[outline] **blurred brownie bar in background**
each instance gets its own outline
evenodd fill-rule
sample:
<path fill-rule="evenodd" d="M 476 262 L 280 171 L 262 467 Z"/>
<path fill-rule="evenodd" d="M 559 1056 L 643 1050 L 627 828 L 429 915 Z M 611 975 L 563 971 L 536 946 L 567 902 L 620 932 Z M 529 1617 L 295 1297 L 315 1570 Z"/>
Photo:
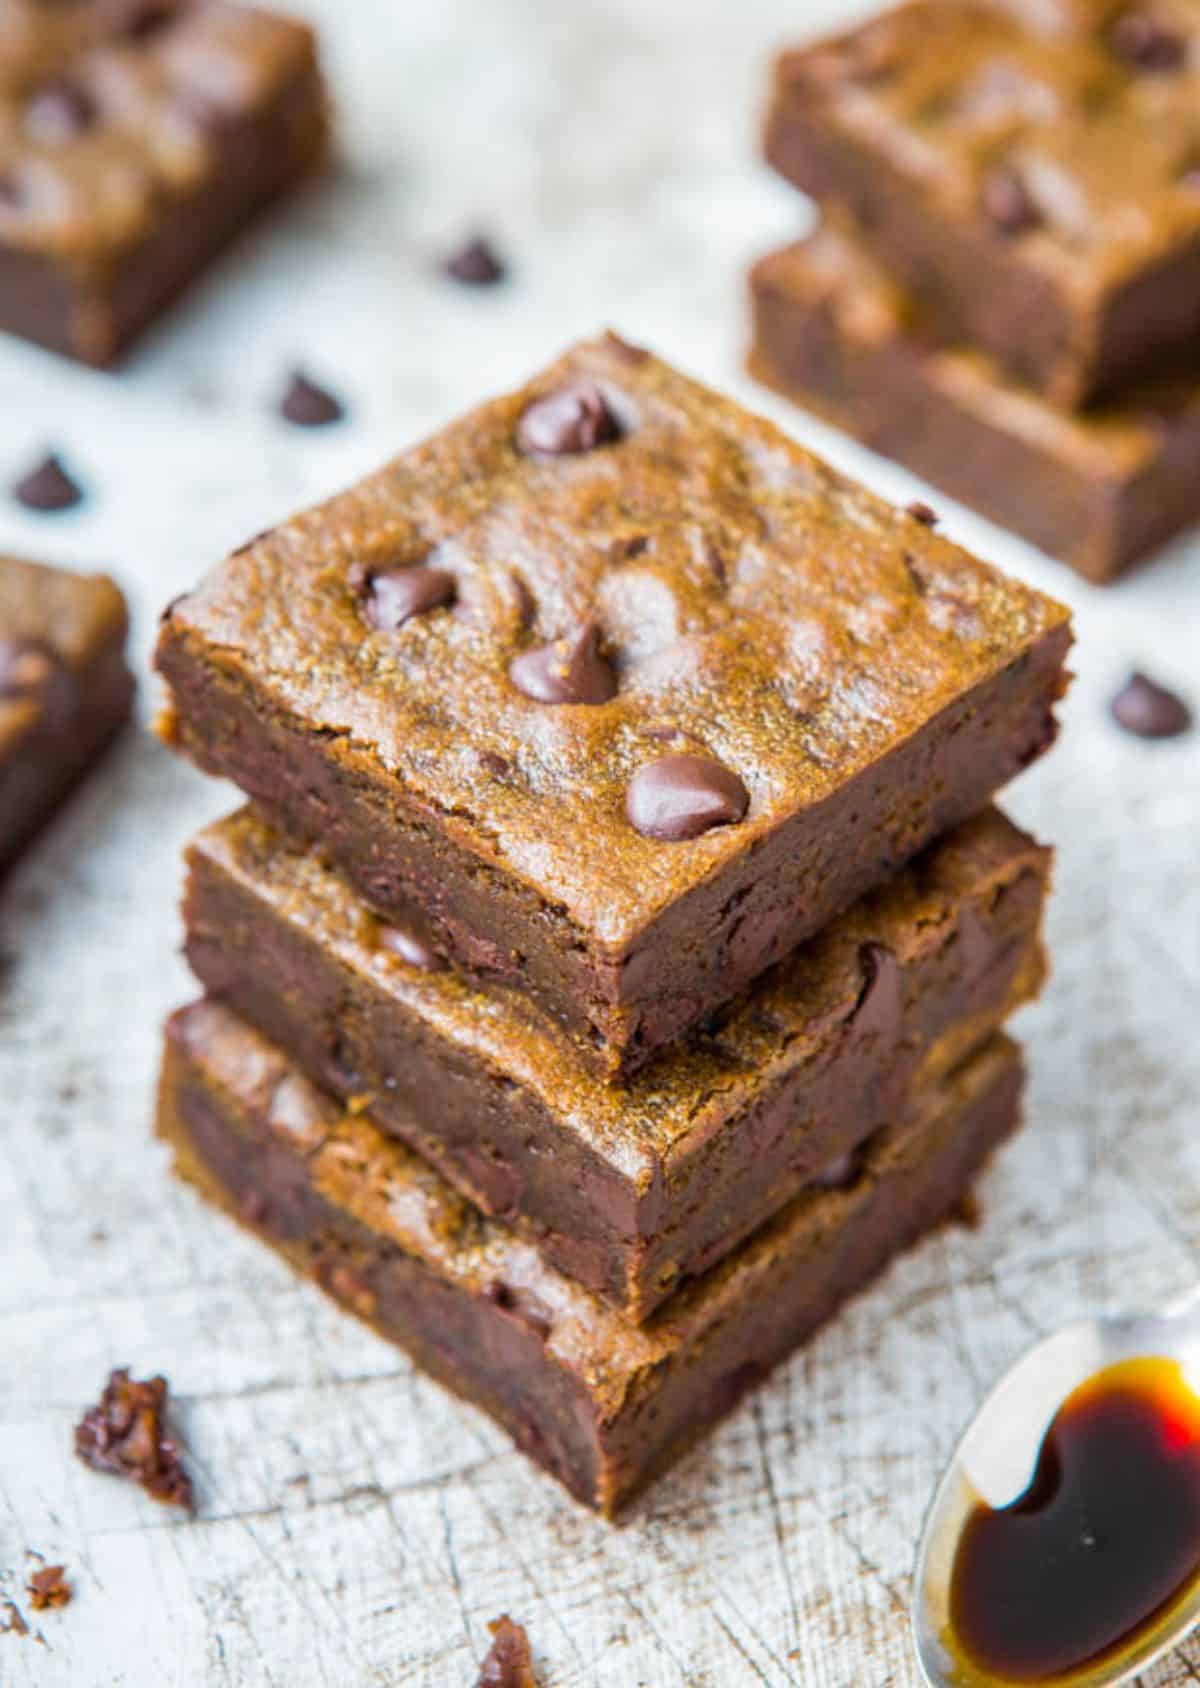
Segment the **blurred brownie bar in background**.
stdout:
<path fill-rule="evenodd" d="M 256 214 L 316 167 L 327 151 L 327 103 L 312 31 L 299 22 L 229 0 L 75 0 L 69 4 L 5 0 L 0 12 L 0 328 L 95 365 L 109 364 Z"/>
<path fill-rule="evenodd" d="M 1070 635 L 1067 612 L 843 478 L 767 423 L 613 336 L 572 350 L 521 390 L 487 403 L 350 490 L 243 547 L 165 614 L 156 660 L 173 693 L 167 734 L 205 770 L 235 780 L 281 830 L 323 846 L 378 913 L 481 985 L 521 988 L 570 1032 L 595 1071 L 629 1075 L 947 830 L 972 815 L 1052 742 Z"/>
<path fill-rule="evenodd" d="M 828 208 L 850 213 L 880 259 L 917 295 L 943 339 L 972 344 L 1063 407 L 1078 406 L 1193 350 L 1200 334 L 1200 9 L 1195 4 L 1126 0 L 1023 4 L 1016 0 L 912 0 L 844 34 L 784 53 L 778 60 L 767 128 L 767 156 L 781 173 Z"/>
<path fill-rule="evenodd" d="M 763 258 L 750 273 L 754 328 L 750 368 L 755 377 L 914 471 L 942 491 L 1032 542 L 1097 583 L 1111 580 L 1200 518 L 1200 356 L 1193 372 L 1160 377 L 1085 412 L 1058 411 L 1029 387 L 1021 386 L 985 354 L 960 346 L 942 346 L 927 330 L 920 304 L 890 278 L 858 236 L 828 224 L 811 237 Z"/>
<path fill-rule="evenodd" d="M 117 586 L 106 577 L 83 575 L 19 559 L 0 556 L 0 876 L 98 758 L 129 717 L 135 687 L 124 654 L 128 622 L 126 604 Z"/>

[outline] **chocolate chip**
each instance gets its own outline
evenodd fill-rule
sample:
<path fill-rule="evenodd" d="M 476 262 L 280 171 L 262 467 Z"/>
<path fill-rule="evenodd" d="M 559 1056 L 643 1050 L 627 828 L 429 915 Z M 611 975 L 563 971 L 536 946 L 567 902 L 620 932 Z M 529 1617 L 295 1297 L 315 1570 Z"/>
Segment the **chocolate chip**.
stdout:
<path fill-rule="evenodd" d="M 1176 737 L 1188 731 L 1192 723 L 1192 714 L 1187 704 L 1176 694 L 1154 682 L 1142 673 L 1136 671 L 1112 701 L 1110 708 L 1113 719 L 1126 731 L 1142 738 L 1157 739 Z"/>
<path fill-rule="evenodd" d="M 43 1566 L 30 1577 L 27 1587 L 32 1606 L 36 1611 L 63 1607 L 71 1601 L 73 1592 L 72 1587 L 66 1576 L 66 1567 L 60 1564 Z"/>
<path fill-rule="evenodd" d="M 919 523 L 932 529 L 939 524 L 939 516 L 930 505 L 920 500 L 915 500 L 906 507 L 907 514 Z"/>
<path fill-rule="evenodd" d="M 1042 215 L 1019 172 L 1011 167 L 996 167 L 984 178 L 981 191 L 981 200 L 984 211 L 999 232 L 1008 237 L 1015 237 L 1039 227 L 1042 221 Z"/>
<path fill-rule="evenodd" d="M 898 1041 L 903 1014 L 903 1001 L 899 964 L 893 952 L 883 944 L 867 943 L 860 947 L 859 962 L 863 983 L 852 1017 L 859 1034 L 872 1033 L 885 1045 Z"/>
<path fill-rule="evenodd" d="M 1113 51 L 1136 69 L 1154 73 L 1175 71 L 1183 65 L 1187 56 L 1187 42 L 1185 37 L 1147 9 L 1126 11 L 1115 23 L 1110 38 Z"/>
<path fill-rule="evenodd" d="M 98 1404 L 89 1410 L 76 1428 L 74 1442 L 77 1457 L 94 1470 L 118 1475 L 139 1483 L 154 1499 L 192 1509 L 194 1492 L 176 1443 L 164 1435 L 168 1393 L 167 1381 L 159 1375 L 143 1382 L 132 1381 L 127 1368 L 112 1371 Z"/>
<path fill-rule="evenodd" d="M 476 1688 L 536 1688 L 529 1640 L 524 1628 L 505 1615 L 487 1625 L 493 1638 L 491 1647 L 481 1667 Z"/>
<path fill-rule="evenodd" d="M 297 426 L 306 427 L 320 427 L 339 421 L 345 414 L 343 404 L 332 394 L 312 381 L 298 370 L 291 376 L 289 384 L 279 404 L 279 411 L 283 418 Z"/>
<path fill-rule="evenodd" d="M 58 671 L 59 661 L 52 649 L 42 641 L 31 639 L 11 639 L 0 641 L 0 699 L 29 698 L 45 692 Z"/>
<path fill-rule="evenodd" d="M 448 571 L 429 566 L 414 565 L 369 576 L 366 584 L 362 613 L 369 626 L 378 631 L 389 632 L 397 630 L 411 618 L 453 604 L 457 591 L 457 578 Z"/>
<path fill-rule="evenodd" d="M 490 286 L 502 281 L 506 274 L 506 267 L 486 238 L 478 235 L 466 241 L 463 246 L 444 260 L 443 271 L 450 278 L 468 286 Z"/>
<path fill-rule="evenodd" d="M 377 934 L 377 942 L 380 947 L 395 955 L 412 967 L 425 971 L 433 972 L 445 970 L 447 964 L 444 959 L 413 934 L 401 928 L 389 925 L 380 925 Z"/>
<path fill-rule="evenodd" d="M 616 694 L 617 682 L 613 670 L 600 651 L 598 625 L 589 620 L 564 638 L 517 655 L 510 667 L 510 676 L 517 689 L 534 700 L 549 704 L 599 705 L 609 701 Z"/>
<path fill-rule="evenodd" d="M 477 761 L 484 770 L 494 778 L 503 779 L 511 773 L 512 765 L 510 761 L 501 755 L 493 751 L 485 749 L 477 752 Z"/>
<path fill-rule="evenodd" d="M 586 453 L 616 438 L 619 430 L 615 419 L 602 393 L 594 384 L 584 382 L 565 387 L 531 404 L 522 415 L 517 427 L 516 442 L 519 450 L 527 454 L 555 456 Z"/>
<path fill-rule="evenodd" d="M 627 797 L 627 815 L 635 830 L 644 836 L 673 842 L 693 839 L 716 827 L 738 822 L 746 815 L 750 795 L 740 778 L 723 764 L 709 757 L 693 755 L 668 755 L 642 767 L 630 782 Z"/>
<path fill-rule="evenodd" d="M 82 489 L 68 473 L 58 456 L 51 453 L 16 482 L 12 490 L 17 501 L 27 509 L 45 513 L 62 511 L 78 505 L 84 496 Z"/>
<path fill-rule="evenodd" d="M 34 142 L 51 146 L 64 144 L 87 132 L 99 116 L 96 104 L 90 93 L 76 83 L 64 80 L 46 84 L 34 92 L 27 102 L 24 113 L 24 129 Z"/>

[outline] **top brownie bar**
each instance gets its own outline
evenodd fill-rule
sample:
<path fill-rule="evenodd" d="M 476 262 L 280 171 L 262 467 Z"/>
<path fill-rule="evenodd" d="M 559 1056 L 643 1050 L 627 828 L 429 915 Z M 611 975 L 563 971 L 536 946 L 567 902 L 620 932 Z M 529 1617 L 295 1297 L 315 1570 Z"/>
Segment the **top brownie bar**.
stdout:
<path fill-rule="evenodd" d="M 820 200 L 852 212 L 880 257 L 914 290 L 946 338 L 974 343 L 1061 405 L 1074 406 L 1157 368 L 1200 338 L 1200 3 L 1181 0 L 913 0 L 848 33 L 779 57 L 767 133 L 767 156 L 784 175 Z"/>
<path fill-rule="evenodd" d="M 296 20 L 220 0 L 0 0 L 0 328 L 95 364 L 111 362 L 129 341 L 256 212 L 315 164 L 324 152 L 327 125 L 325 97 L 312 30 Z"/>
<path fill-rule="evenodd" d="M 174 695 L 165 731 L 206 770 L 235 779 L 291 835 L 320 842 L 380 914 L 477 981 L 522 988 L 574 1034 L 596 1070 L 626 1074 L 710 1013 L 942 832 L 983 807 L 991 793 L 1050 744 L 1070 633 L 1067 613 L 846 480 L 763 421 L 613 336 L 573 349 L 523 389 L 486 404 L 346 493 L 250 542 L 166 612 L 156 660 Z"/>

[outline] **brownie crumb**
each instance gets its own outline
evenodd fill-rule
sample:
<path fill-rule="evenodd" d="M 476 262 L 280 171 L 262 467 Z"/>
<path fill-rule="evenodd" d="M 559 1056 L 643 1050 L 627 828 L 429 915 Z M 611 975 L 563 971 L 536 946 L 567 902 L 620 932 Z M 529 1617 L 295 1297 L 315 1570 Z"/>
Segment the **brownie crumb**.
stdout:
<path fill-rule="evenodd" d="M 15 500 L 27 509 L 41 513 L 60 512 L 77 506 L 84 496 L 82 489 L 66 469 L 58 456 L 51 453 L 16 481 L 12 489 Z"/>
<path fill-rule="evenodd" d="M 152 1497 L 164 1503 L 193 1510 L 193 1488 L 177 1443 L 164 1434 L 169 1384 L 161 1375 L 141 1382 L 132 1379 L 127 1368 L 112 1371 L 98 1404 L 89 1409 L 75 1430 L 75 1449 L 79 1458 L 94 1470 L 118 1475 L 140 1484 Z"/>
<path fill-rule="evenodd" d="M 0 1603 L 0 1634 L 6 1633 L 25 1637 L 29 1632 L 28 1625 L 16 1604 L 10 1601 Z"/>
<path fill-rule="evenodd" d="M 31 1575 L 27 1587 L 33 1608 L 38 1611 L 50 1608 L 62 1607 L 70 1603 L 73 1596 L 73 1587 L 66 1577 L 66 1566 L 60 1565 L 46 1565 Z"/>
<path fill-rule="evenodd" d="M 483 1663 L 476 1688 L 537 1688 L 532 1666 L 532 1657 L 528 1637 L 524 1627 L 504 1615 L 488 1625 L 494 1641 Z"/>
<path fill-rule="evenodd" d="M 907 513 L 915 520 L 931 529 L 937 527 L 939 520 L 938 514 L 929 504 L 922 500 L 914 500 L 907 507 Z"/>

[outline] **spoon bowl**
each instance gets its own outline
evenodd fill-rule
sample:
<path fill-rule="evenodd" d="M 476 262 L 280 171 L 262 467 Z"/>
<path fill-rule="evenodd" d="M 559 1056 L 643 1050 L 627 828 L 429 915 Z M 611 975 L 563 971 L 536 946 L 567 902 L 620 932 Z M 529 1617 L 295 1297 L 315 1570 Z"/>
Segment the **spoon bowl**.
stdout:
<path fill-rule="evenodd" d="M 950 1643 L 950 1591 L 956 1551 L 969 1518 L 981 1502 L 994 1509 L 1006 1508 L 1029 1488 L 1047 1431 L 1062 1406 L 1078 1387 L 1108 1368 L 1138 1359 L 1160 1358 L 1178 1362 L 1186 1382 L 1200 1395 L 1200 1289 L 1157 1312 L 1096 1318 L 1068 1327 L 1030 1350 L 991 1393 L 966 1431 L 937 1490 L 925 1524 L 915 1566 L 911 1620 L 916 1655 L 928 1688 L 993 1688 L 1010 1680 L 985 1673 L 962 1658 Z M 1130 1639 L 1127 1645 L 1086 1666 L 1046 1679 L 1058 1688 L 1110 1688 L 1129 1681 L 1174 1647 L 1200 1620 L 1200 1580 Z"/>

